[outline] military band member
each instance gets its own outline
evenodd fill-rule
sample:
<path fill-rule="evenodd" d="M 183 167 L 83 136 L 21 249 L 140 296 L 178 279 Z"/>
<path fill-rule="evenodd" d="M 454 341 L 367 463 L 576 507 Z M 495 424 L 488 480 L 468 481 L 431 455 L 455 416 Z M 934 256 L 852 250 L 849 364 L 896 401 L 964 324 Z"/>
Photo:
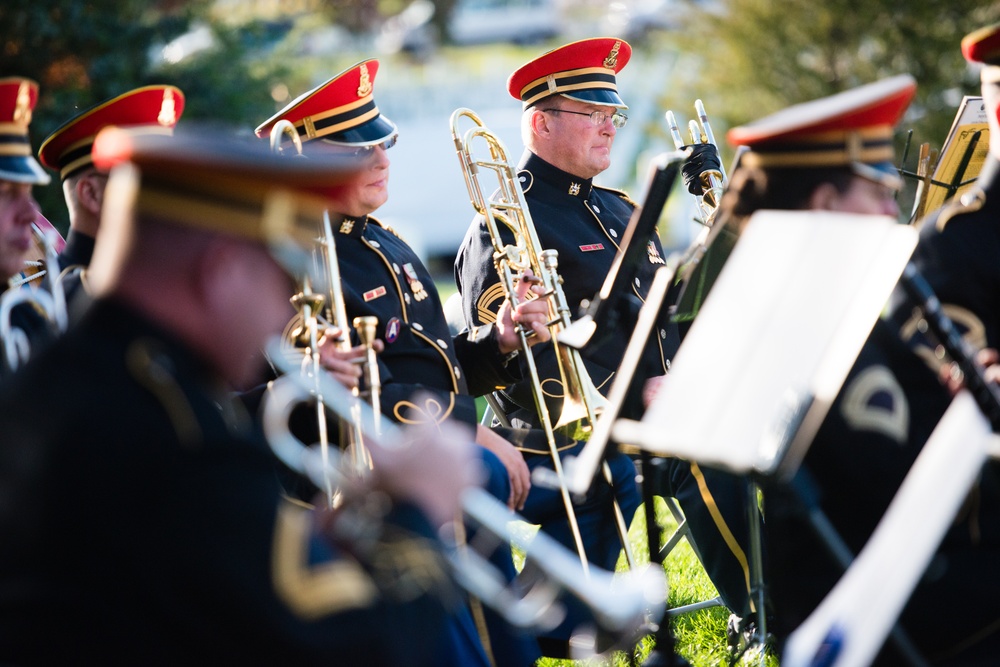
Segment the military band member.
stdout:
<path fill-rule="evenodd" d="M 817 508 L 829 519 L 838 536 L 853 554 L 861 551 L 951 398 L 934 373 L 906 348 L 893 321 L 888 317 L 878 320 L 813 441 L 792 486 L 770 481 L 765 486 L 766 583 L 771 605 L 771 628 L 780 643 L 813 611 L 844 571 L 830 552 L 829 542 L 815 533 L 806 511 Z M 793 107 L 729 133 L 729 142 L 749 148 L 732 174 L 719 216 L 737 244 L 740 227 L 755 210 L 764 208 L 838 211 L 899 216 L 894 194 L 902 183 L 894 166 L 893 132 L 915 92 L 915 81 L 905 74 Z M 996 557 L 994 501 L 999 490 L 993 473 L 986 467 L 971 504 L 956 521 L 901 617 L 901 624 L 920 653 L 934 664 L 978 664 L 984 640 L 997 618 L 989 601 L 998 593 L 990 569 Z M 897 646 L 886 646 L 878 659 L 879 664 L 901 664 Z M 952 611 L 943 618 L 942 604 Z"/>
<path fill-rule="evenodd" d="M 997 174 L 1000 156 L 1000 26 L 992 25 L 966 35 L 962 42 L 962 52 L 971 64 L 979 64 L 983 99 L 989 130 L 989 153 L 974 188 L 921 222 L 921 236 L 913 261 L 941 300 L 945 311 L 961 330 L 974 348 L 1000 348 L 1000 269 L 994 261 L 1000 240 L 1000 179 Z M 931 363 L 940 363 L 932 350 L 922 346 L 920 353 Z M 914 320 L 903 325 L 908 332 L 913 331 Z"/>
<path fill-rule="evenodd" d="M 626 106 L 618 92 L 616 76 L 629 61 L 632 49 L 624 40 L 601 38 L 571 43 L 539 56 L 513 72 L 506 83 L 509 94 L 523 104 L 522 136 L 526 149 L 518 167 L 518 175 L 542 248 L 558 250 L 558 268 L 568 304 L 573 308 L 598 293 L 610 269 L 635 205 L 625 193 L 597 185 L 594 180 L 611 165 L 611 149 L 618 131 L 626 126 Z M 741 497 L 731 502 L 713 495 L 700 472 L 694 476 L 687 464 L 673 460 L 662 481 L 662 492 L 677 498 L 688 517 L 710 575 L 729 606 L 741 615 L 747 605 L 749 573 L 740 545 L 745 523 Z M 485 222 L 477 216 L 468 231 L 454 266 L 467 324 L 477 327 L 492 321 L 504 293 L 493 261 L 493 245 Z M 635 325 L 635 314 L 611 338 L 582 352 L 594 386 L 607 393 Z M 605 487 L 604 496 L 588 499 L 588 505 L 603 508 L 605 519 L 583 535 L 589 559 L 603 568 L 613 569 L 620 551 Z M 523 381 L 495 393 L 512 425 L 539 426 L 529 385 Z M 618 453 L 610 459 L 616 495 L 627 522 L 640 503 L 631 459 Z M 669 367 L 667 330 L 658 327 L 636 375 L 653 388 Z M 558 416 L 561 399 L 556 361 L 550 346 L 539 345 L 532 349 L 547 393 L 549 414 Z M 654 235 L 647 245 L 648 261 L 638 270 L 631 294 L 637 302 L 645 299 L 655 272 L 664 262 L 659 238 Z M 525 515 L 559 511 L 558 497 L 539 496 L 539 507 L 526 506 Z M 524 451 L 530 466 L 552 466 L 547 450 Z M 560 654 L 559 636 L 544 649 L 551 655 Z M 566 530 L 553 535 L 568 546 L 572 546 L 570 533 Z M 564 448 L 563 456 L 577 453 L 583 442 Z M 734 517 L 713 510 L 732 506 L 737 513 Z"/>
<path fill-rule="evenodd" d="M 278 334 L 290 315 L 291 271 L 272 258 L 268 245 L 275 240 L 309 244 L 313 219 L 323 202 L 298 196 L 287 214 L 275 216 L 269 201 L 305 184 L 324 185 L 340 180 L 346 165 L 317 160 L 289 165 L 260 147 L 214 135 L 187 139 L 129 135 L 114 128 L 97 139 L 94 158 L 105 165 L 128 159 L 111 173 L 92 270 L 97 297 L 87 315 L 0 390 L 0 425 L 5 439 L 0 454 L 0 531 L 6 537 L 0 555 L 0 662 L 12 664 L 100 663 L 105 664 L 449 664 L 444 628 L 447 606 L 437 595 L 449 587 L 435 531 L 456 512 L 470 462 L 457 443 L 427 438 L 373 476 L 370 498 L 393 499 L 380 510 L 351 498 L 340 514 L 315 514 L 282 500 L 272 454 L 253 423 L 234 401 L 230 390 L 260 375 L 263 339 Z M 353 525 L 354 539 L 344 539 L 344 525 Z M 359 519 L 371 532 L 357 534 Z"/>
<path fill-rule="evenodd" d="M 34 81 L 21 77 L 0 77 L 0 296 L 8 290 L 8 281 L 23 270 L 33 242 L 32 225 L 39 215 L 37 203 L 32 194 L 33 185 L 46 185 L 51 179 L 33 157 L 28 132 L 33 110 L 37 102 L 39 89 Z M 50 339 L 43 317 L 29 305 L 22 304 L 15 307 L 10 317 L 13 326 L 26 332 L 31 340 L 38 342 Z M 0 340 L 0 379 L 11 372 L 6 360 L 6 347 L 11 342 Z"/>
<path fill-rule="evenodd" d="M 69 214 L 69 231 L 64 248 L 59 256 L 60 270 L 75 267 L 85 268 L 90 262 L 99 228 L 105 188 L 108 176 L 94 167 L 91 151 L 95 137 L 104 127 L 113 126 L 148 132 L 170 133 L 183 113 L 185 100 L 183 93 L 172 85 L 153 85 L 135 89 L 105 101 L 71 118 L 43 141 L 38 153 L 40 163 L 59 173 Z M 67 300 L 71 302 L 84 277 L 75 275 L 63 281 Z"/>
<path fill-rule="evenodd" d="M 365 60 L 299 97 L 257 128 L 257 135 L 268 138 L 278 120 L 291 121 L 299 133 L 304 157 L 351 154 L 362 160 L 364 167 L 346 183 L 323 192 L 332 214 L 338 263 L 348 320 L 364 315 L 378 318 L 378 361 L 382 412 L 401 424 L 440 424 L 447 419 L 468 426 L 471 438 L 483 449 L 480 453 L 488 474 L 487 489 L 514 508 L 522 508 L 531 485 L 527 467 L 516 447 L 499 435 L 478 424 L 474 396 L 515 380 L 505 357 L 518 345 L 513 320 L 537 329 L 539 340 L 547 340 L 548 332 L 543 325 L 547 311 L 543 299 L 524 303 L 514 312 L 506 307 L 499 323 L 476 328 L 452 337 L 433 278 L 415 252 L 399 235 L 371 215 L 388 199 L 389 165 L 388 151 L 397 141 L 398 129 L 376 106 L 372 90 L 379 66 L 378 60 Z M 539 655 L 531 640 L 492 635 L 493 657 L 499 665 L 527 665 Z M 342 361 L 352 353 L 337 354 L 332 336 L 321 342 L 321 356 L 328 369 L 348 375 Z M 509 553 L 504 558 L 509 577 L 514 575 Z M 491 635 L 496 626 L 490 622 Z"/>

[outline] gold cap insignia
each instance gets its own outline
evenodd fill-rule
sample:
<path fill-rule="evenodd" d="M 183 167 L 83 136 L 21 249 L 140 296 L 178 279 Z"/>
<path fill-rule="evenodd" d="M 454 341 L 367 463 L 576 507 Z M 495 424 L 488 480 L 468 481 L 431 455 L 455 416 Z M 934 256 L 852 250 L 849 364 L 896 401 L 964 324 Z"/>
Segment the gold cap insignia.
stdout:
<path fill-rule="evenodd" d="M 305 116 L 302 120 L 306 135 L 310 139 L 314 139 L 317 135 L 315 125 L 313 120 L 311 116 Z"/>
<path fill-rule="evenodd" d="M 32 116 L 30 89 L 30 85 L 26 82 L 21 82 L 18 91 L 13 118 L 14 122 L 22 123 L 26 126 L 30 123 Z"/>
<path fill-rule="evenodd" d="M 360 67 L 360 80 L 357 92 L 358 97 L 364 97 L 372 93 L 372 87 L 367 67 L 364 63 Z"/>
<path fill-rule="evenodd" d="M 172 90 L 165 88 L 161 107 L 157 119 L 158 123 L 164 126 L 171 127 L 176 124 L 177 120 L 174 96 Z"/>
<path fill-rule="evenodd" d="M 608 55 L 603 62 L 603 66 L 609 69 L 613 69 L 617 63 L 617 59 L 621 44 L 621 41 L 616 41 Z"/>

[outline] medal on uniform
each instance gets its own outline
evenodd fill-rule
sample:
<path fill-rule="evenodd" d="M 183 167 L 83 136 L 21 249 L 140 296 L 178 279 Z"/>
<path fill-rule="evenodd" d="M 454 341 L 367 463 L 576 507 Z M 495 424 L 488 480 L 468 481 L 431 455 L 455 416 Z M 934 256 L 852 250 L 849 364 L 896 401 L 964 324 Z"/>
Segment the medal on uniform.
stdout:
<path fill-rule="evenodd" d="M 428 295 L 417 275 L 416 271 L 411 263 L 405 263 L 403 266 L 403 271 L 415 300 L 421 301 L 427 297 Z"/>
<path fill-rule="evenodd" d="M 657 264 L 663 264 L 665 263 L 654 243 L 651 239 L 647 245 L 647 252 L 650 263 Z"/>

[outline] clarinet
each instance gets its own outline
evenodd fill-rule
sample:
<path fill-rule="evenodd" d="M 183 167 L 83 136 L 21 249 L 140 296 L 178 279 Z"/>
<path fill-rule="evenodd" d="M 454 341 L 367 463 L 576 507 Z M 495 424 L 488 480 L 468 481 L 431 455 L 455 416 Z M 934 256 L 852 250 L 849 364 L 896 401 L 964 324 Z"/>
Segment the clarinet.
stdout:
<path fill-rule="evenodd" d="M 922 311 L 929 327 L 952 360 L 957 364 L 963 375 L 965 386 L 973 396 L 983 413 L 989 421 L 994 432 L 1000 432 L 1000 389 L 986 379 L 984 367 L 975 358 L 975 352 L 958 331 L 949 317 L 944 313 L 939 300 L 924 277 L 911 262 L 904 270 L 900 282 L 909 299 Z"/>

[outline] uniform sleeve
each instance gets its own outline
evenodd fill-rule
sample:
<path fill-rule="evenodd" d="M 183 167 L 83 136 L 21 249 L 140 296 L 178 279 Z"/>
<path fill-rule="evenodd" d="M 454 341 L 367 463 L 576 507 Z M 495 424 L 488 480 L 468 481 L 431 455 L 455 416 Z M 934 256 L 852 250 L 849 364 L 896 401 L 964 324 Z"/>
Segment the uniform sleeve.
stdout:
<path fill-rule="evenodd" d="M 454 337 L 453 342 L 456 354 L 462 367 L 465 371 L 469 392 L 474 396 L 481 396 L 506 386 L 521 379 L 521 371 L 515 355 L 509 359 L 499 350 L 494 323 L 465 330 Z"/>

